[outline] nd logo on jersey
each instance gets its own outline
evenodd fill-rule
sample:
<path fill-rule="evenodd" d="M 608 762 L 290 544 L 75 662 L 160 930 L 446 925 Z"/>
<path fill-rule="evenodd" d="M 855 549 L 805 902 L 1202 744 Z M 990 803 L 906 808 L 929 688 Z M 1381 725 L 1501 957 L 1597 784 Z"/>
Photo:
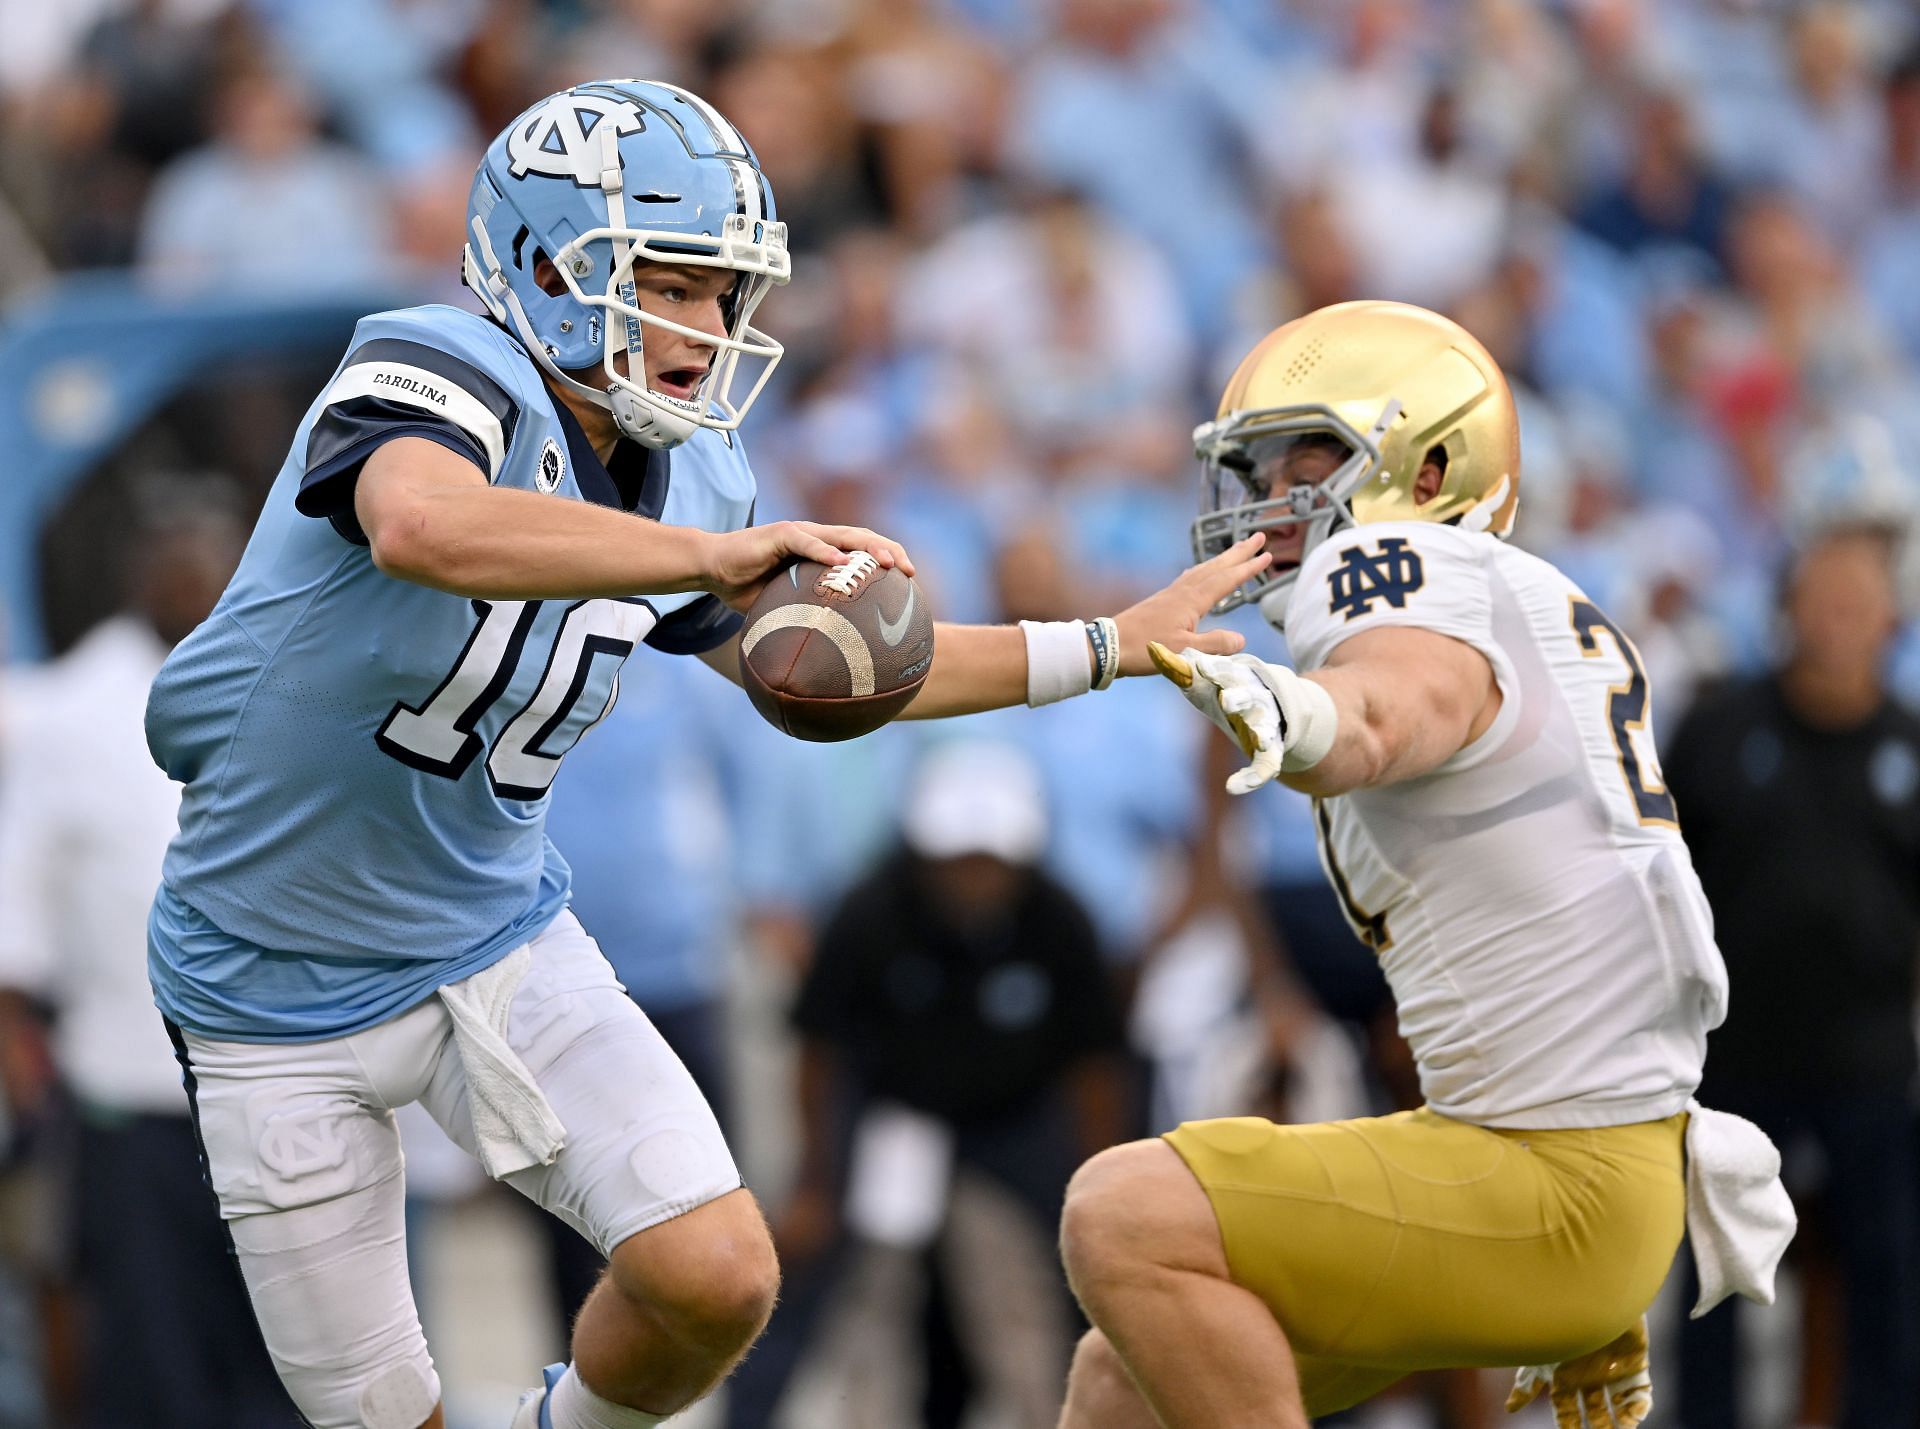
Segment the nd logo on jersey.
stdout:
<path fill-rule="evenodd" d="M 603 121 L 612 118 L 617 136 L 641 132 L 646 124 L 636 103 L 611 96 L 562 93 L 541 104 L 507 136 L 510 171 L 516 179 L 531 173 L 570 179 L 579 187 L 598 187 L 604 164 L 600 143 L 593 138 Z"/>
<path fill-rule="evenodd" d="M 1372 554 L 1357 546 L 1348 548 L 1331 576 L 1331 613 L 1343 615 L 1348 621 L 1371 612 L 1376 600 L 1404 610 L 1408 596 L 1424 585 L 1424 569 L 1420 554 L 1408 548 L 1405 537 L 1382 537 Z"/>

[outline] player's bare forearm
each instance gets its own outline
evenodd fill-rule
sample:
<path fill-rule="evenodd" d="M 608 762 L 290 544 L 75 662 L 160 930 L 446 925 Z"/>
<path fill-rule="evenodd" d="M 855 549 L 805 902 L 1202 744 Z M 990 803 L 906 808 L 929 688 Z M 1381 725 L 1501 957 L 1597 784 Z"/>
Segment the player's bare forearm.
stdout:
<path fill-rule="evenodd" d="M 712 533 L 667 525 L 603 507 L 504 488 L 482 487 L 464 491 L 439 491 L 424 496 L 404 517 L 413 527 L 390 546 L 375 545 L 375 561 L 385 573 L 464 596 L 492 599 L 564 599 L 676 593 L 707 589 Z"/>
<path fill-rule="evenodd" d="M 1027 700 L 1027 654 L 1024 634 L 1017 625 L 977 626 L 935 622 L 935 657 L 924 687 L 899 717 L 907 719 L 946 718 L 1022 704 Z"/>
<path fill-rule="evenodd" d="M 354 511 L 370 543 L 374 563 L 387 575 L 457 594 L 488 599 L 593 598 L 703 590 L 713 564 L 712 533 L 658 523 L 606 507 L 489 485 L 477 467 L 434 443 L 406 437 L 384 444 L 369 458 L 356 486 Z"/>
<path fill-rule="evenodd" d="M 1441 741 L 1432 741 L 1431 761 L 1422 757 L 1422 731 L 1403 716 L 1408 713 L 1381 682 L 1367 678 L 1371 671 L 1319 672 L 1305 677 L 1325 688 L 1332 697 L 1338 717 L 1338 735 L 1326 756 L 1310 770 L 1278 775 L 1281 782 L 1305 794 L 1326 797 L 1393 782 L 1429 770 L 1448 756 Z"/>
<path fill-rule="evenodd" d="M 1369 631 L 1340 646 L 1324 668 L 1305 676 L 1328 691 L 1338 714 L 1337 735 L 1327 754 L 1309 770 L 1281 774 L 1280 779 L 1295 790 L 1322 797 L 1398 782 L 1431 772 L 1485 730 L 1499 710 L 1501 695 L 1486 658 L 1467 644 L 1431 632 L 1406 628 Z"/>
<path fill-rule="evenodd" d="M 897 566 L 911 576 L 913 566 L 899 545 L 862 528 L 785 521 L 721 533 L 663 524 L 600 505 L 489 485 L 477 466 L 433 442 L 401 437 L 383 445 L 369 457 L 355 487 L 355 512 L 379 570 L 391 576 L 460 595 L 491 599 L 576 599 L 707 591 L 740 608 L 749 605 L 773 574 L 794 558 L 836 565 L 857 549 L 871 553 L 883 568 Z"/>
<path fill-rule="evenodd" d="M 1197 624 L 1223 596 L 1265 568 L 1270 558 L 1260 549 L 1264 538 L 1255 535 L 1203 564 L 1187 569 L 1168 585 L 1115 616 L 1119 645 L 1119 677 L 1150 675 L 1155 669 L 1147 653 L 1148 642 L 1200 648 L 1210 653 L 1230 654 L 1245 644 L 1238 632 L 1222 629 L 1198 631 Z M 940 718 L 979 712 L 1025 703 L 1028 695 L 1027 638 L 1018 625 L 970 626 L 936 623 L 935 661 L 924 688 L 900 717 L 914 719 Z M 1089 640 L 1086 655 L 1090 676 L 1094 671 L 1094 653 Z"/>

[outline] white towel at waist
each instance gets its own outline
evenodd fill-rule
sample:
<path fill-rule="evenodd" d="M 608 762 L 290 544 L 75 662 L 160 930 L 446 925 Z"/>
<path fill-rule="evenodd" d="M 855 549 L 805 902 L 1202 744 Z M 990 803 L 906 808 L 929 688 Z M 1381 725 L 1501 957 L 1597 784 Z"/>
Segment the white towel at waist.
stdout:
<path fill-rule="evenodd" d="M 565 1144 L 566 1130 L 531 1074 L 505 1038 L 513 996 L 532 963 L 531 946 L 522 946 L 485 970 L 437 990 L 453 1020 L 456 1049 L 466 1073 L 471 1113 L 479 1156 L 488 1175 L 495 1178 L 536 1165 L 551 1164 Z"/>
<path fill-rule="evenodd" d="M 1686 1222 L 1701 1289 L 1690 1318 L 1699 1318 L 1734 1292 L 1767 1306 L 1775 1302 L 1774 1272 L 1797 1226 L 1795 1211 L 1779 1176 L 1781 1159 L 1778 1151 L 1758 1126 L 1738 1116 L 1701 1107 L 1691 1100 L 1686 1138 Z"/>

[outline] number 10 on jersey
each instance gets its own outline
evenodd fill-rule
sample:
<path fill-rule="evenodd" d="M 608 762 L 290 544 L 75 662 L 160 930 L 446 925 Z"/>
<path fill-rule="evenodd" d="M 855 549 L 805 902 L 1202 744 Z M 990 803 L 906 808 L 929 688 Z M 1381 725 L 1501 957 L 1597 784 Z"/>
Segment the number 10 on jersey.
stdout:
<path fill-rule="evenodd" d="M 591 599 L 569 606 L 545 655 L 544 671 L 532 697 L 501 728 L 485 764 L 494 791 L 502 798 L 532 800 L 545 796 L 566 752 L 611 709 L 618 695 L 617 668 L 657 620 L 652 607 L 643 601 Z M 375 736 L 382 751 L 415 769 L 452 779 L 461 778 L 485 744 L 475 728 L 512 685 L 543 602 L 473 600 L 479 620 L 450 673 L 419 707 L 397 703 Z M 601 693 L 590 719 L 573 718 L 597 685 Z M 596 656 L 608 656 L 611 662 L 603 681 L 596 679 Z M 571 724 L 571 732 L 550 748 L 554 735 Z"/>

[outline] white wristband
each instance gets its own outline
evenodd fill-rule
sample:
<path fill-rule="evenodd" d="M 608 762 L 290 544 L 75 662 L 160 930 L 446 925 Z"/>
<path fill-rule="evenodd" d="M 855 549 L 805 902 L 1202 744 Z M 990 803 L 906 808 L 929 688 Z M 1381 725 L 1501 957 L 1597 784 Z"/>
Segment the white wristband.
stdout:
<path fill-rule="evenodd" d="M 1316 766 L 1332 748 L 1337 734 L 1338 712 L 1332 696 L 1322 684 L 1302 677 L 1291 680 L 1294 699 L 1288 711 L 1291 739 L 1282 759 L 1282 772 L 1301 772 Z"/>
<path fill-rule="evenodd" d="M 1046 622 L 1020 621 L 1020 626 L 1026 641 L 1028 706 L 1038 707 L 1086 693 L 1092 688 L 1092 673 L 1088 638 L 1084 623 L 1079 621 Z"/>

